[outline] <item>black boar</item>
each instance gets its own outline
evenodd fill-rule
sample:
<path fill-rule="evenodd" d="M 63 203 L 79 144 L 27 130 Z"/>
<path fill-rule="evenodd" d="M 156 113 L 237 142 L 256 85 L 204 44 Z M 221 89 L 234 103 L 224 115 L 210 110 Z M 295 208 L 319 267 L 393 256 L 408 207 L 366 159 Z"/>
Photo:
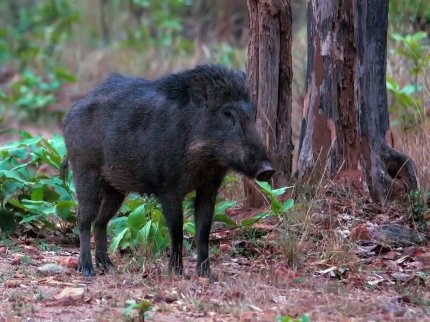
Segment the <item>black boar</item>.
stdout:
<path fill-rule="evenodd" d="M 154 194 L 159 198 L 168 227 L 171 241 L 169 270 L 181 275 L 183 271 L 182 257 L 183 227 L 182 200 L 188 192 L 196 190 L 195 209 L 197 257 L 197 273 L 201 276 L 209 276 L 208 243 L 216 197 L 222 180 L 228 170 L 232 169 L 259 180 L 268 180 L 274 172 L 266 151 L 255 129 L 256 110 L 249 97 L 244 73 L 216 65 L 202 65 L 190 70 L 170 75 L 151 81 L 143 79 L 113 75 L 100 84 L 74 105 L 64 119 L 64 134 L 69 160 L 75 181 L 77 197 L 79 203 L 78 220 L 80 240 L 79 270 L 86 276 L 94 275 L 90 249 L 90 231 L 93 224 L 96 249 L 95 256 L 96 264 L 106 270 L 112 269 L 113 265 L 107 254 L 107 241 L 106 230 L 109 220 L 115 215 L 128 192 Z"/>

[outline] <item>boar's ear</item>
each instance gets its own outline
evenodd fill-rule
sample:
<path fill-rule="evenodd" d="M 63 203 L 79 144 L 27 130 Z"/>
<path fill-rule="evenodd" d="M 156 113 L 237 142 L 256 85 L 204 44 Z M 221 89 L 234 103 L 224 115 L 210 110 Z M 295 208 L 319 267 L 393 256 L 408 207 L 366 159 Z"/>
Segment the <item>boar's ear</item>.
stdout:
<path fill-rule="evenodd" d="M 206 91 L 204 91 L 200 88 L 201 89 L 194 89 L 190 94 L 191 101 L 194 106 L 201 108 L 205 108 L 208 104 L 208 100 Z"/>
<path fill-rule="evenodd" d="M 195 106 L 200 108 L 204 108 L 207 107 L 208 103 L 208 91 L 207 80 L 201 77 L 192 82 L 190 88 L 190 94 L 189 92 L 191 103 Z"/>

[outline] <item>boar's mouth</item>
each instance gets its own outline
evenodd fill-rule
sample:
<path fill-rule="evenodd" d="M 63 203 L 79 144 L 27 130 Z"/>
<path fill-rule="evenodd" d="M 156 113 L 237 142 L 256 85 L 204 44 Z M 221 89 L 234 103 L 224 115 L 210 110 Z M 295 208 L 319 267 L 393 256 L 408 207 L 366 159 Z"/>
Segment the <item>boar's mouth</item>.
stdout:
<path fill-rule="evenodd" d="M 256 168 L 254 167 L 248 167 L 243 164 L 238 165 L 240 164 L 233 165 L 233 169 L 244 174 L 248 177 L 251 178 L 255 178 L 259 181 L 269 181 L 275 172 L 273 168 L 271 163 L 268 161 L 262 161 Z"/>
<path fill-rule="evenodd" d="M 275 172 L 270 162 L 268 161 L 263 161 L 260 165 L 255 175 L 255 178 L 259 181 L 269 181 Z"/>

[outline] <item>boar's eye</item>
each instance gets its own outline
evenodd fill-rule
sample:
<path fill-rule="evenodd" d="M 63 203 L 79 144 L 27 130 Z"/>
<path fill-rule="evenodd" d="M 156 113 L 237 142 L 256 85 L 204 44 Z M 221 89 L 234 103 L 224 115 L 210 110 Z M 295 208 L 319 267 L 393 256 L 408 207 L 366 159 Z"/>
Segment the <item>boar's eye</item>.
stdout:
<path fill-rule="evenodd" d="M 223 115 L 231 121 L 234 126 L 236 122 L 236 121 L 233 115 L 230 111 L 226 110 L 224 110 L 223 113 Z"/>

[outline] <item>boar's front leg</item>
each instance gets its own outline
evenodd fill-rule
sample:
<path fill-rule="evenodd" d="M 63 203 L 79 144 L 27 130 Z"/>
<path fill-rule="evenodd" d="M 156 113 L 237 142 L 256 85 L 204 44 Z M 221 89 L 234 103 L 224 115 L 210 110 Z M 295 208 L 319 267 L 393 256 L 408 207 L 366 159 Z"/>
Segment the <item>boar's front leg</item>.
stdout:
<path fill-rule="evenodd" d="M 94 221 L 94 237 L 96 246 L 95 259 L 97 267 L 101 267 L 106 272 L 114 270 L 114 266 L 109 258 L 107 250 L 107 227 L 109 220 L 113 217 L 120 207 L 124 199 L 124 194 L 118 191 L 106 183 L 104 183 L 101 196 L 103 198 L 101 204 L 99 212 Z"/>
<path fill-rule="evenodd" d="M 171 245 L 170 249 L 169 272 L 170 273 L 174 272 L 177 275 L 183 275 L 182 247 L 183 243 L 183 216 L 182 203 L 181 199 L 170 195 L 160 197 L 161 204 L 168 228 L 170 237 L 170 241 Z"/>
<path fill-rule="evenodd" d="M 216 198 L 218 189 L 213 187 L 204 187 L 196 191 L 195 210 L 196 241 L 197 249 L 197 275 L 205 277 L 211 277 L 211 272 L 209 263 L 208 250 L 209 236 L 211 228 Z"/>
<path fill-rule="evenodd" d="M 99 210 L 101 201 L 100 198 L 100 176 L 94 171 L 75 170 L 74 177 L 76 186 L 76 190 L 79 206 L 77 218 L 79 230 L 80 246 L 80 252 L 78 270 L 85 276 L 94 276 L 95 272 L 92 263 L 90 248 L 90 237 L 91 225 L 96 217 Z"/>

